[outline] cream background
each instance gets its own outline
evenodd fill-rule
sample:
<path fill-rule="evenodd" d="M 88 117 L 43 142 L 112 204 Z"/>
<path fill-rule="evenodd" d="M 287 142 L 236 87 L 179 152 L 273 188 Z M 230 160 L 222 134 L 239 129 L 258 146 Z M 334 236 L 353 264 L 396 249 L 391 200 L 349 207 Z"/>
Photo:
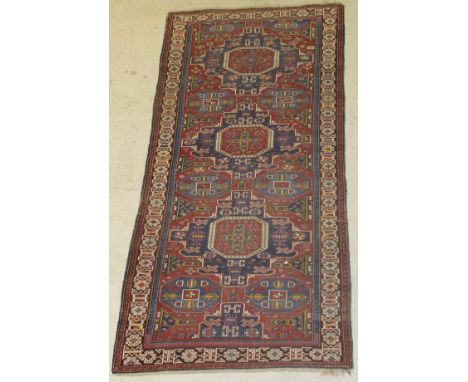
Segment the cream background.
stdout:
<path fill-rule="evenodd" d="M 296 0 L 288 1 L 268 0 L 264 1 L 240 0 L 110 0 L 110 283 L 109 370 L 111 362 L 120 305 L 121 290 L 133 228 L 139 204 L 151 127 L 152 109 L 158 76 L 159 60 L 165 29 L 165 21 L 167 12 L 198 9 L 288 6 L 334 2 L 316 0 L 302 1 Z M 146 382 L 150 381 L 173 382 L 183 380 L 187 382 L 212 382 L 216 381 L 231 382 L 240 380 L 262 382 L 297 381 L 320 382 L 330 381 L 357 382 L 357 86 L 357 0 L 340 0 L 345 6 L 345 72 L 346 118 L 345 122 L 346 140 L 346 157 L 347 195 L 352 281 L 352 313 L 355 368 L 351 371 L 310 369 L 290 369 L 186 371 L 128 374 L 110 374 L 110 382 Z"/>

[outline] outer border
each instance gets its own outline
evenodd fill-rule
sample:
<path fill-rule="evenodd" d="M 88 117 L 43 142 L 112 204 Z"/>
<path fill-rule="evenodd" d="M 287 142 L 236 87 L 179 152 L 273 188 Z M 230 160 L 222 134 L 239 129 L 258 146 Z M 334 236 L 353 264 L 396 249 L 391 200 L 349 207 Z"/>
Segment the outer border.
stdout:
<path fill-rule="evenodd" d="M 123 284 L 121 296 L 121 306 L 119 314 L 112 366 L 112 373 L 134 373 L 178 370 L 237 369 L 290 368 L 353 368 L 353 362 L 351 328 L 350 296 L 351 292 L 350 277 L 350 266 L 346 206 L 345 154 L 344 141 L 344 5 L 336 3 L 328 4 L 314 4 L 298 6 L 251 8 L 209 9 L 175 12 L 171 12 L 167 14 L 165 32 L 159 67 L 159 72 L 153 109 L 152 126 L 139 207 L 131 242 Z M 340 275 L 342 283 L 341 316 L 343 323 L 343 361 L 337 362 L 324 361 L 303 363 L 290 361 L 286 362 L 278 361 L 272 361 L 263 363 L 241 362 L 234 364 L 211 363 L 207 364 L 189 364 L 139 365 L 128 367 L 120 365 L 120 355 L 123 349 L 126 318 L 128 314 L 130 303 L 129 295 L 131 291 L 133 278 L 129 277 L 135 272 L 137 258 L 144 224 L 144 220 L 149 203 L 151 187 L 153 159 L 157 146 L 159 131 L 158 118 L 161 114 L 163 93 L 168 65 L 168 51 L 174 17 L 179 15 L 212 12 L 284 10 L 315 7 L 319 8 L 332 6 L 337 7 L 337 42 L 336 55 L 337 59 L 336 76 L 336 110 L 337 120 L 336 124 L 337 148 L 337 201 L 338 233 L 340 253 Z"/>

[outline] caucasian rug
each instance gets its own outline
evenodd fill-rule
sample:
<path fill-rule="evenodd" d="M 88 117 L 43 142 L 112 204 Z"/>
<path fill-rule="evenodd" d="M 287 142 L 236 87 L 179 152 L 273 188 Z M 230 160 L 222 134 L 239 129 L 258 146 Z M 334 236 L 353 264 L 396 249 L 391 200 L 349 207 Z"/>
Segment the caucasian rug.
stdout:
<path fill-rule="evenodd" d="M 346 368 L 352 367 L 349 270 L 345 201 L 343 94 L 343 7 L 339 5 L 312 5 L 300 7 L 262 9 L 216 10 L 171 13 L 168 17 L 155 104 L 151 138 L 140 206 L 126 270 L 113 365 L 113 372 L 136 372 L 187 369 L 291 367 Z"/>

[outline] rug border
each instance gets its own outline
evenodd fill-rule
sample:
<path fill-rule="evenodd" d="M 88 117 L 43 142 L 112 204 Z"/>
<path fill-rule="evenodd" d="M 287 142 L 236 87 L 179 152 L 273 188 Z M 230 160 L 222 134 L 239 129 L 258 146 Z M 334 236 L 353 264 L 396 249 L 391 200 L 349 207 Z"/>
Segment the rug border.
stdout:
<path fill-rule="evenodd" d="M 158 77 L 153 105 L 153 111 L 150 138 L 147 153 L 143 182 L 140 193 L 140 200 L 129 250 L 121 293 L 121 301 L 114 345 L 112 364 L 112 373 L 122 373 L 126 374 L 180 370 L 251 369 L 322 369 L 352 369 L 354 365 L 351 314 L 351 276 L 347 208 L 347 194 L 345 156 L 345 115 L 344 62 L 345 27 L 344 23 L 345 9 L 344 4 L 335 2 L 322 4 L 314 4 L 280 7 L 268 7 L 205 9 L 167 12 L 164 36 L 160 59 Z M 337 45 L 337 111 L 341 114 L 341 118 L 337 119 L 337 148 L 341 148 L 341 155 L 337 155 L 337 177 L 339 185 L 337 192 L 338 206 L 337 213 L 339 222 L 343 218 L 339 231 L 341 269 L 343 288 L 343 299 L 342 316 L 349 325 L 343 325 L 343 361 L 337 362 L 314 362 L 293 364 L 292 362 L 257 363 L 217 364 L 204 364 L 201 368 L 194 364 L 166 364 L 163 369 L 156 365 L 134 365 L 132 371 L 119 363 L 119 354 L 123 351 L 125 325 L 124 314 L 128 309 L 130 301 L 126 297 L 131 289 L 131 280 L 129 276 L 135 266 L 136 256 L 149 197 L 152 176 L 151 171 L 152 159 L 156 149 L 159 132 L 157 121 L 162 109 L 163 92 L 168 64 L 168 53 L 170 32 L 174 17 L 186 14 L 197 14 L 207 12 L 256 11 L 273 10 L 283 10 L 314 7 L 321 8 L 335 6 L 338 12 Z"/>
<path fill-rule="evenodd" d="M 157 122 L 162 104 L 163 93 L 167 68 L 167 63 L 168 51 L 170 39 L 167 39 L 168 33 L 174 17 L 174 13 L 168 13 L 166 17 L 164 37 L 160 58 L 158 77 L 153 104 L 152 113 L 151 132 L 147 152 L 143 182 L 141 187 L 138 211 L 136 216 L 129 250 L 127 260 L 121 291 L 121 302 L 119 312 L 119 316 L 114 344 L 114 349 L 112 363 L 112 373 L 120 373 L 125 372 L 118 363 L 119 354 L 123 348 L 123 333 L 125 329 L 124 313 L 128 304 L 126 298 L 127 290 L 131 284 L 129 279 L 130 267 L 134 264 L 137 253 L 139 243 L 137 243 L 139 235 L 145 214 L 145 195 L 149 194 L 152 174 L 150 172 L 152 165 L 152 158 L 157 147 L 156 143 L 159 135 L 159 128 Z M 134 371 L 128 371 L 129 374 Z"/>

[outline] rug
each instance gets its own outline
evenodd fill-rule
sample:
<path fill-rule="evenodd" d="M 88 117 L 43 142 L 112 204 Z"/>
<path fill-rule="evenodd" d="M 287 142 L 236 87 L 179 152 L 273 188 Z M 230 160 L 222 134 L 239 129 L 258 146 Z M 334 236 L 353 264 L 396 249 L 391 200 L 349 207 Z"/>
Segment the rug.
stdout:
<path fill-rule="evenodd" d="M 297 367 L 352 368 L 352 349 L 350 327 L 350 283 L 345 203 L 343 77 L 343 5 L 328 5 L 279 8 L 177 12 L 168 15 L 155 102 L 152 129 L 141 200 L 128 260 L 122 295 L 122 303 L 114 353 L 113 372 L 139 372 L 190 369 Z"/>

